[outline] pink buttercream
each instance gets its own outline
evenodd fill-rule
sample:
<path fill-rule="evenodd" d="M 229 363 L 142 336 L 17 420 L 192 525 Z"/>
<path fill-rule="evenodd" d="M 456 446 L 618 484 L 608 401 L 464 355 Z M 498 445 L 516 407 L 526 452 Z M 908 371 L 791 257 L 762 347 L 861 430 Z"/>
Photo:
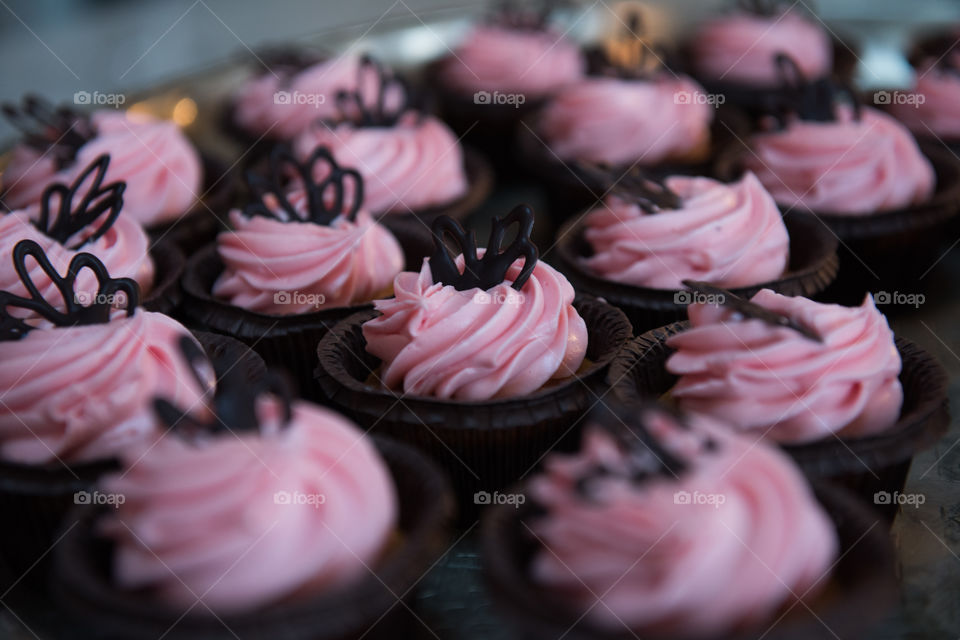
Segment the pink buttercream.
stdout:
<path fill-rule="evenodd" d="M 411 112 L 406 114 L 392 127 L 360 127 L 347 122 L 329 126 L 319 122 L 296 138 L 294 148 L 300 160 L 305 160 L 319 146 L 329 147 L 339 165 L 354 167 L 361 173 L 365 184 L 365 207 L 372 213 L 405 213 L 447 204 L 465 195 L 468 189 L 468 181 L 465 173 L 463 151 L 458 140 L 449 128 L 437 118 Z"/>
<path fill-rule="evenodd" d="M 752 141 L 753 153 L 747 155 L 746 162 L 778 203 L 785 206 L 804 208 L 817 212 L 865 215 L 923 202 L 931 198 L 935 185 L 934 170 L 907 129 L 890 116 L 874 109 L 863 107 L 860 121 L 855 120 L 850 109 L 838 108 L 836 122 L 822 122 L 795 120 L 784 130 L 757 134 Z"/>
<path fill-rule="evenodd" d="M 546 515 L 532 523 L 531 529 L 545 549 L 535 555 L 531 568 L 533 579 L 570 600 L 595 625 L 621 634 L 625 628 L 666 637 L 719 637 L 742 627 L 768 622 L 780 608 L 801 596 L 812 597 L 825 584 L 839 545 L 832 523 L 816 502 L 801 473 L 777 450 L 735 435 L 707 418 L 691 415 L 688 429 L 678 427 L 672 418 L 661 416 L 648 420 L 651 433 L 671 454 L 685 461 L 687 468 L 675 477 L 668 472 L 639 481 L 630 479 L 630 459 L 606 431 L 588 425 L 580 454 L 548 456 L 543 473 L 530 484 L 531 497 L 545 508 Z M 608 472 L 587 482 L 588 496 L 583 496 L 576 481 L 601 464 Z M 708 437 L 716 447 L 704 447 Z"/>
<path fill-rule="evenodd" d="M 34 150 L 20 146 L 13 156 L 5 174 L 5 204 L 12 209 L 22 208 L 37 203 L 44 188 L 52 181 L 70 183 L 100 154 L 110 154 L 111 158 L 105 182 L 126 182 L 123 214 L 146 226 L 172 221 L 187 211 L 200 195 L 202 168 L 199 155 L 174 122 L 155 119 L 149 116 L 101 109 L 90 116 L 97 135 L 80 148 L 74 162 L 52 176 L 53 163 Z"/>
<path fill-rule="evenodd" d="M 868 295 L 862 306 L 852 308 L 819 303 L 800 297 L 785 297 L 764 288 L 752 298 L 752 302 L 789 316 L 823 337 L 821 344 L 791 329 L 774 327 L 758 319 L 745 319 L 725 307 L 695 304 L 688 307 L 691 328 L 669 339 L 667 345 L 677 350 L 666 363 L 667 370 L 681 377 L 671 393 L 683 409 L 715 415 L 740 429 L 787 443 L 808 442 L 831 436 L 858 437 L 881 432 L 897 422 L 904 396 L 898 377 L 902 366 L 888 323 Z"/>
<path fill-rule="evenodd" d="M 960 76 L 956 71 L 932 65 L 934 61 L 928 60 L 918 67 L 918 76 L 914 89 L 909 92 L 887 92 L 891 96 L 889 112 L 919 137 L 937 136 L 950 140 L 960 139 L 960 111 L 957 107 L 960 102 Z M 960 54 L 954 53 L 956 60 L 955 64 L 960 64 Z"/>
<path fill-rule="evenodd" d="M 440 72 L 440 80 L 449 87 L 462 93 L 472 93 L 479 90 L 521 93 L 529 101 L 545 96 L 554 90 L 583 76 L 585 69 L 585 63 L 577 46 L 556 32 L 527 29 L 514 29 L 488 24 L 477 26 L 442 65 Z"/>
<path fill-rule="evenodd" d="M 708 144 L 714 108 L 696 96 L 705 96 L 704 90 L 690 78 L 662 74 L 652 81 L 627 80 L 612 78 L 589 78 L 559 90 L 543 110 L 536 126 L 553 152 L 562 160 L 576 160 L 614 164 L 632 164 L 651 165 L 697 151 Z"/>
<path fill-rule="evenodd" d="M 519 292 L 510 286 L 521 270 L 523 262 L 519 259 L 510 267 L 503 282 L 485 291 L 478 288 L 461 291 L 452 286 L 434 283 L 427 258 L 420 273 L 402 272 L 394 280 L 395 298 L 375 301 L 375 306 L 383 315 L 362 324 L 368 352 L 383 360 L 381 379 L 389 388 L 402 388 L 404 393 L 446 399 L 480 401 L 498 397 L 521 396 L 536 391 L 551 379 L 570 377 L 578 369 L 586 354 L 588 333 L 584 322 L 572 305 L 575 290 L 563 276 L 543 262 L 537 262 L 531 276 Z M 457 265 L 464 268 L 461 255 Z"/>
<path fill-rule="evenodd" d="M 822 26 L 795 11 L 788 11 L 778 16 L 767 17 L 738 12 L 711 20 L 698 30 L 692 42 L 692 58 L 697 72 L 704 80 L 721 81 L 773 88 L 780 85 L 781 77 L 774 60 L 779 53 L 794 59 L 806 78 L 820 78 L 830 73 L 833 61 L 832 45 L 826 32 Z"/>
<path fill-rule="evenodd" d="M 665 184 L 683 199 L 682 208 L 647 214 L 636 204 L 611 195 L 606 198 L 605 205 L 590 212 L 585 219 L 585 237 L 595 251 L 593 256 L 583 259 L 584 266 L 605 279 L 638 286 L 665 289 L 681 289 L 683 279 L 707 281 L 726 287 L 740 287 L 770 281 L 781 276 L 788 265 L 789 239 L 777 205 L 752 173 L 748 173 L 739 181 L 728 185 L 708 178 L 673 176 Z"/>
<path fill-rule="evenodd" d="M 56 460 L 71 463 L 111 458 L 131 446 L 149 446 L 159 437 L 164 427 L 155 416 L 152 402 L 155 396 L 167 397 L 180 406 L 202 409 L 205 389 L 200 388 L 191 369 L 179 352 L 178 339 L 189 332 L 182 325 L 165 315 L 137 310 L 133 316 L 113 318 L 109 323 L 33 330 L 20 340 L 3 342 L 3 365 L 0 370 L 0 457 L 6 460 L 29 464 L 52 463 Z"/>
<path fill-rule="evenodd" d="M 120 587 L 132 589 L 150 588 L 163 603 L 178 608 L 192 607 L 199 599 L 217 615 L 243 612 L 287 598 L 343 587 L 368 575 L 385 547 L 397 519 L 397 498 L 388 469 L 369 440 L 353 424 L 334 412 L 303 402 L 294 403 L 292 423 L 281 427 L 279 406 L 270 400 L 261 403 L 261 434 L 233 433 L 189 443 L 169 434 L 148 451 L 126 455 L 129 468 L 124 474 L 107 478 L 103 490 L 125 496 L 125 501 L 101 523 L 104 533 L 116 541 L 115 578 Z"/>

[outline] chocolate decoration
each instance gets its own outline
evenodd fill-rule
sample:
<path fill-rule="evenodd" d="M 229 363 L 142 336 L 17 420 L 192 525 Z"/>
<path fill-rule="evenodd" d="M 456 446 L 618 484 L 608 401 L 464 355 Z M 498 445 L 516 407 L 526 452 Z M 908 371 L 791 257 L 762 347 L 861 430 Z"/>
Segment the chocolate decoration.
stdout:
<path fill-rule="evenodd" d="M 34 312 L 59 327 L 66 327 L 108 323 L 114 306 L 112 301 L 118 292 L 126 295 L 126 312 L 128 317 L 133 315 L 139 303 L 140 292 L 138 284 L 131 278 L 111 278 L 102 262 L 90 253 L 79 253 L 72 258 L 66 276 L 60 276 L 39 244 L 32 240 L 22 240 L 14 246 L 13 257 L 14 266 L 20 280 L 29 293 L 29 298 L 22 297 L 7 291 L 0 291 L 0 341 L 18 340 L 35 328 L 24 319 L 10 314 L 9 309 L 13 307 Z M 31 255 L 57 288 L 66 308 L 66 312 L 60 311 L 43 297 L 34 283 L 26 265 L 26 257 Z M 85 269 L 90 269 L 97 278 L 98 288 L 91 304 L 83 306 L 74 287 L 79 273 Z"/>
<path fill-rule="evenodd" d="M 772 17 L 779 16 L 787 10 L 792 8 L 797 4 L 796 0 L 738 0 L 737 5 L 741 10 L 754 15 L 764 17 Z"/>
<path fill-rule="evenodd" d="M 495 9 L 488 19 L 488 23 L 509 29 L 535 31 L 542 31 L 546 29 L 549 18 L 553 11 L 560 6 L 570 4 L 561 0 L 540 0 L 538 7 L 536 3 L 522 3 L 515 0 L 503 0 L 495 4 Z"/>
<path fill-rule="evenodd" d="M 269 163 L 269 176 L 265 177 L 254 173 L 247 173 L 247 182 L 256 200 L 244 207 L 244 214 L 249 217 L 262 216 L 282 222 L 312 222 L 319 225 L 330 225 L 340 214 L 353 222 L 362 206 L 364 195 L 364 183 L 361 174 L 356 169 L 340 167 L 327 147 L 317 147 L 305 162 L 299 162 L 288 145 L 277 145 L 271 151 Z M 307 198 L 307 210 L 301 213 L 289 200 L 286 194 L 292 178 L 298 178 Z M 264 198 L 268 195 L 275 199 L 280 211 L 268 206 Z M 317 181 L 318 167 L 324 179 Z M 351 191 L 347 190 L 348 182 L 352 183 Z"/>
<path fill-rule="evenodd" d="M 683 208 L 683 199 L 665 185 L 665 180 L 653 177 L 647 174 L 640 167 L 633 167 L 625 174 L 619 174 L 609 167 L 577 161 L 573 166 L 573 170 L 588 179 L 595 180 L 605 186 L 609 185 L 610 192 L 626 200 L 634 202 L 649 215 L 668 210 L 676 210 Z"/>
<path fill-rule="evenodd" d="M 95 130 L 89 118 L 65 106 L 55 107 L 44 99 L 34 95 L 25 95 L 20 106 L 5 102 L 2 107 L 3 113 L 10 123 L 23 133 L 23 142 L 38 151 L 52 156 L 58 169 L 62 169 L 73 162 L 79 149 L 95 136 Z"/>
<path fill-rule="evenodd" d="M 646 43 L 643 37 L 645 31 L 642 13 L 640 9 L 632 9 L 620 33 L 604 41 L 598 48 L 592 49 L 588 52 L 588 66 L 595 74 L 629 80 L 647 80 L 672 66 L 669 62 L 671 55 L 665 47 L 658 43 Z"/>
<path fill-rule="evenodd" d="M 114 182 L 102 187 L 110 160 L 110 155 L 102 154 L 89 164 L 69 186 L 62 183 L 54 183 L 47 186 L 42 194 L 40 215 L 35 224 L 36 228 L 49 237 L 66 246 L 67 241 L 77 233 L 105 216 L 93 233 L 68 248 L 74 251 L 102 237 L 112 226 L 120 214 L 123 203 L 123 193 L 126 187 L 126 182 Z M 78 203 L 74 206 L 74 201 L 78 193 L 85 185 L 92 174 L 93 180 Z M 55 205 L 57 210 L 51 219 L 51 210 Z"/>
<path fill-rule="evenodd" d="M 494 217 L 486 251 L 482 258 L 478 258 L 475 233 L 472 229 L 468 232 L 455 220 L 447 216 L 440 216 L 433 221 L 432 228 L 434 250 L 429 262 L 434 282 L 453 286 L 460 291 L 478 288 L 485 290 L 502 283 L 507 272 L 515 260 L 523 256 L 524 262 L 522 270 L 512 285 L 514 289 L 521 290 L 533 271 L 539 256 L 538 247 L 530 240 L 534 221 L 534 213 L 528 205 L 517 205 L 505 218 Z M 465 265 L 462 274 L 458 269 L 455 261 L 444 241 L 447 234 L 455 240 L 464 257 Z M 506 229 L 515 222 L 519 227 L 517 236 L 507 248 L 502 250 L 503 239 Z"/>
<path fill-rule="evenodd" d="M 363 56 L 359 62 L 357 90 L 351 91 L 342 90 L 338 92 L 335 99 L 341 120 L 350 122 L 359 127 L 390 127 L 395 125 L 402 115 L 414 108 L 410 88 L 405 81 L 370 56 Z M 376 82 L 373 96 L 367 96 L 364 91 L 370 73 L 375 74 Z M 392 106 L 387 104 L 387 99 L 394 93 L 399 95 L 398 103 Z M 374 104 L 367 104 L 372 98 Z"/>
<path fill-rule="evenodd" d="M 822 343 L 824 339 L 812 329 L 798 322 L 789 316 L 768 309 L 739 297 L 727 290 L 705 282 L 689 280 L 684 280 L 683 284 L 692 291 L 715 297 L 717 304 L 724 306 L 746 317 L 762 320 L 772 326 L 789 328 L 814 341 Z"/>
<path fill-rule="evenodd" d="M 789 115 L 793 115 L 805 121 L 826 122 L 836 121 L 836 107 L 839 97 L 846 95 L 853 108 L 855 120 L 861 119 L 862 105 L 855 91 L 848 85 L 839 83 L 827 77 L 820 78 L 812 81 L 806 78 L 795 61 L 785 54 L 776 54 L 775 61 L 781 78 L 782 96 L 774 99 L 772 105 L 772 114 L 781 129 L 786 127 Z"/>
<path fill-rule="evenodd" d="M 192 441 L 205 435 L 214 436 L 225 432 L 240 433 L 261 431 L 256 409 L 257 402 L 264 393 L 273 393 L 279 400 L 283 408 L 282 426 L 288 426 L 292 419 L 292 395 L 285 378 L 274 371 L 268 371 L 266 377 L 252 385 L 240 367 L 230 367 L 216 384 L 211 410 L 212 416 L 209 421 L 200 421 L 188 411 L 178 408 L 165 398 L 154 397 L 154 409 L 159 419 L 171 429 L 175 429 Z M 209 380 L 203 376 L 212 368 L 205 355 L 190 336 L 185 335 L 180 338 L 178 345 L 185 359 L 191 367 L 202 388 L 209 389 Z"/>

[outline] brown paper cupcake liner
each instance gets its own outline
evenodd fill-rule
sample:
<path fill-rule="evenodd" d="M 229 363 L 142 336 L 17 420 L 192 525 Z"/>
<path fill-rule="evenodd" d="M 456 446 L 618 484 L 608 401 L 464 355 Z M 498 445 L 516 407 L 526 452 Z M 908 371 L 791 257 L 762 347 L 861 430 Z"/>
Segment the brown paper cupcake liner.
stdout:
<path fill-rule="evenodd" d="M 153 284 L 149 292 L 143 299 L 141 305 L 145 310 L 171 315 L 180 304 L 182 297 L 180 281 L 185 265 L 185 256 L 179 247 L 171 242 L 157 242 L 150 249 L 150 256 L 153 262 L 155 274 Z"/>
<path fill-rule="evenodd" d="M 362 309 L 372 308 L 370 304 L 332 308 L 304 314 L 284 315 L 272 315 L 246 310 L 213 296 L 212 291 L 214 284 L 223 271 L 223 265 L 214 243 L 196 253 L 188 262 L 182 281 L 184 298 L 180 313 L 188 326 L 233 337 L 247 345 L 259 354 L 269 367 L 283 369 L 290 374 L 301 397 L 317 401 L 322 400 L 313 378 L 313 373 L 317 363 L 316 350 L 321 338 L 340 320 Z"/>
<path fill-rule="evenodd" d="M 46 567 L 47 553 L 56 538 L 55 533 L 64 515 L 76 502 L 75 493 L 89 490 L 100 476 L 117 468 L 117 461 L 106 460 L 67 467 L 61 463 L 39 466 L 0 461 L 0 509 L 9 523 L 16 523 L 0 530 L 0 584 L 5 588 L 16 582 L 34 585 L 41 581 Z M 202 332 L 194 332 L 214 366 L 218 378 L 233 367 L 241 367 L 252 382 L 266 375 L 262 359 L 241 344 L 229 337 Z"/>
<path fill-rule="evenodd" d="M 686 319 L 685 291 L 655 289 L 624 284 L 605 279 L 594 274 L 581 264 L 581 258 L 591 255 L 591 249 L 584 236 L 583 215 L 562 226 L 555 246 L 553 259 L 547 258 L 566 276 L 577 291 L 602 298 L 624 311 L 638 334 L 663 325 Z M 783 217 L 791 241 L 788 271 L 776 280 L 731 290 L 738 296 L 748 298 L 764 287 L 785 295 L 811 297 L 823 291 L 837 275 L 838 264 L 836 236 L 822 223 L 807 214 L 792 212 Z"/>
<path fill-rule="evenodd" d="M 111 573 L 112 542 L 96 537 L 93 523 L 102 510 L 88 505 L 76 508 L 67 518 L 79 524 L 69 529 L 55 551 L 53 590 L 55 601 L 87 635 L 102 640 L 154 640 L 160 636 L 180 640 L 257 639 L 347 640 L 360 638 L 387 639 L 406 637 L 409 618 L 406 603 L 412 602 L 415 588 L 432 565 L 445 552 L 454 504 L 447 481 L 436 467 L 412 448 L 388 439 L 376 438 L 376 444 L 390 471 L 397 490 L 399 507 L 398 544 L 359 583 L 342 589 L 245 613 L 212 617 L 201 605 L 186 613 L 166 608 L 145 593 L 124 592 L 114 586 Z"/>
<path fill-rule="evenodd" d="M 405 395 L 370 384 L 368 380 L 382 363 L 366 351 L 361 324 L 377 315 L 376 310 L 359 313 L 340 322 L 319 345 L 319 366 L 316 371 L 318 383 L 330 404 L 365 428 L 397 438 L 427 453 L 451 476 L 464 521 L 473 520 L 484 499 L 474 494 L 499 490 L 526 474 L 548 450 L 576 443 L 581 417 L 605 394 L 604 375 L 609 364 L 631 334 L 629 323 L 619 310 L 601 301 L 586 297 L 574 302 L 588 329 L 588 367 L 572 378 L 546 387 L 525 397 L 498 399 L 482 402 L 462 402 Z"/>
<path fill-rule="evenodd" d="M 814 486 L 816 496 L 836 526 L 840 549 L 828 583 L 820 593 L 804 600 L 805 606 L 796 606 L 778 620 L 776 616 L 754 628 L 723 636 L 712 636 L 715 640 L 754 640 L 761 634 L 768 640 L 802 640 L 867 637 L 867 632 L 883 619 L 884 613 L 896 598 L 893 549 L 884 527 L 876 526 L 877 516 L 843 488 L 819 481 Z M 545 640 L 563 637 L 571 640 L 634 639 L 639 636 L 647 640 L 664 637 L 633 631 L 605 632 L 594 627 L 574 608 L 531 579 L 530 564 L 539 546 L 524 524 L 538 518 L 534 506 L 525 505 L 519 509 L 501 506 L 488 511 L 482 523 L 481 542 L 484 574 L 495 603 L 514 625 L 530 640 Z"/>
<path fill-rule="evenodd" d="M 949 423 L 947 396 L 948 376 L 936 359 L 918 346 L 897 335 L 895 341 L 902 360 L 902 370 L 899 377 L 904 393 L 904 402 L 898 422 L 883 433 L 867 437 L 851 438 L 828 437 L 808 444 L 782 446 L 783 450 L 793 458 L 809 478 L 825 478 L 848 487 L 867 502 L 882 507 L 888 517 L 895 516 L 897 505 L 875 502 L 876 492 L 902 492 L 910 463 L 914 455 L 930 447 L 945 433 Z M 688 323 L 682 322 L 658 328 L 630 341 L 611 365 L 609 376 L 614 395 L 626 400 L 636 400 L 643 397 L 658 397 L 668 391 L 678 379 L 666 370 L 665 363 L 674 350 L 665 345 L 668 338 L 687 329 Z"/>

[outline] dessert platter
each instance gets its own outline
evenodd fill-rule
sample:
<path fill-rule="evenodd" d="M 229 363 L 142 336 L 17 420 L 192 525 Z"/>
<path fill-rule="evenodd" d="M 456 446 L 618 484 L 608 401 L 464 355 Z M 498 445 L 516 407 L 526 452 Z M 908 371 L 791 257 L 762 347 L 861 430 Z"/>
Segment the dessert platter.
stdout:
<path fill-rule="evenodd" d="M 496 4 L 467 17 L 441 11 L 257 50 L 144 91 L 125 109 L 79 111 L 26 95 L 3 106 L 20 133 L 0 158 L 0 494 L 5 520 L 0 539 L 0 629 L 12 637 L 134 639 L 254 638 L 679 639 L 941 638 L 960 634 L 960 451 L 948 404 L 959 374 L 960 184 L 960 52 L 949 37 L 916 43 L 918 111 L 868 100 L 853 87 L 834 36 L 813 13 L 786 2 L 734 2 L 683 37 L 666 38 L 648 23 L 643 5 Z"/>

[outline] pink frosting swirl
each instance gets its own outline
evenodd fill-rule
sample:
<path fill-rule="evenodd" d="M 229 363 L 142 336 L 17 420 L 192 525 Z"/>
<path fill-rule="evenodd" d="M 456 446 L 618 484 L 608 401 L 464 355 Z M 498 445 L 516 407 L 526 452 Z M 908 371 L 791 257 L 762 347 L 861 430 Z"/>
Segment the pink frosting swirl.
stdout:
<path fill-rule="evenodd" d="M 398 242 L 387 229 L 374 221 L 368 212 L 360 210 L 354 222 L 340 215 L 329 226 L 306 222 L 281 222 L 260 216 L 248 217 L 236 210 L 230 213 L 233 231 L 221 233 L 217 239 L 217 249 L 225 268 L 213 287 L 213 295 L 230 301 L 232 305 L 263 313 L 286 315 L 303 313 L 367 302 L 389 289 L 393 278 L 403 269 L 404 257 Z M 296 206 L 302 206 L 305 200 L 301 197 L 289 196 Z"/>
<path fill-rule="evenodd" d="M 110 154 L 111 160 L 105 179 L 106 183 L 121 181 L 126 182 L 124 213 L 145 226 L 169 222 L 179 217 L 191 207 L 198 197 L 202 180 L 202 168 L 199 155 L 174 122 L 155 119 L 149 116 L 101 109 L 90 116 L 97 135 L 80 148 L 73 164 L 52 175 L 53 163 L 35 150 L 20 148 L 14 154 L 6 173 L 5 202 L 11 208 L 21 208 L 37 203 L 43 190 L 52 180 L 70 184 L 99 154 Z"/>
<path fill-rule="evenodd" d="M 522 93 L 528 101 L 542 97 L 562 86 L 573 82 L 584 75 L 585 63 L 577 46 L 555 32 L 526 29 L 513 29 L 495 25 L 478 25 L 444 62 L 440 70 L 440 80 L 451 88 L 462 93 L 470 93 L 480 90 Z"/>
<path fill-rule="evenodd" d="M 363 324 L 362 331 L 367 343 L 366 350 L 383 361 L 381 379 L 388 388 L 402 388 L 405 394 L 479 402 L 493 398 L 520 396 L 534 392 L 550 380 L 572 376 L 585 358 L 587 346 L 587 330 L 584 322 L 572 305 L 575 290 L 563 276 L 543 262 L 537 262 L 532 274 L 519 292 L 510 286 L 520 272 L 523 263 L 520 259 L 509 268 L 503 283 L 485 291 L 478 288 L 461 291 L 450 285 L 435 284 L 426 258 L 420 273 L 402 272 L 394 280 L 395 298 L 374 301 L 382 315 Z M 457 263 L 462 270 L 464 263 L 461 255 Z"/>
<path fill-rule="evenodd" d="M 779 53 L 794 59 L 806 78 L 819 78 L 829 74 L 833 63 L 832 45 L 823 27 L 792 10 L 780 16 L 766 17 L 743 13 L 735 13 L 709 21 L 698 30 L 692 42 L 692 57 L 697 73 L 706 80 L 723 81 L 772 88 L 780 85 L 780 76 L 774 60 Z"/>
<path fill-rule="evenodd" d="M 306 160 L 319 145 L 328 147 L 339 164 L 356 168 L 362 175 L 365 185 L 365 206 L 372 213 L 404 213 L 447 204 L 465 195 L 468 189 L 462 148 L 451 130 L 437 118 L 411 112 L 406 114 L 392 127 L 360 127 L 346 122 L 330 126 L 322 122 L 311 127 L 296 138 L 294 148 L 301 160 Z"/>
<path fill-rule="evenodd" d="M 11 258 L 16 244 L 23 239 L 35 240 L 44 250 L 51 263 L 61 275 L 66 273 L 71 260 L 77 253 L 90 253 L 99 258 L 112 278 L 128 277 L 137 281 L 144 296 L 153 287 L 154 265 L 149 253 L 150 245 L 147 235 L 136 221 L 121 214 L 107 232 L 95 241 L 83 245 L 75 252 L 38 230 L 32 223 L 39 213 L 38 206 L 0 216 L 0 291 L 7 291 L 22 296 L 28 295 L 16 272 Z M 51 301 L 59 301 L 59 293 L 51 280 L 33 260 L 28 259 L 30 277 L 44 298 Z M 84 270 L 78 278 L 75 290 L 92 295 L 97 289 L 96 279 L 90 270 Z M 67 241 L 70 246 L 81 239 L 77 237 Z M 80 234 L 89 236 L 89 230 Z"/>
<path fill-rule="evenodd" d="M 342 587 L 364 577 L 383 551 L 397 519 L 397 501 L 389 471 L 369 440 L 353 424 L 334 412 L 303 402 L 294 403 L 292 423 L 281 427 L 279 406 L 270 400 L 261 403 L 261 434 L 237 433 L 190 443 L 169 434 L 148 451 L 127 454 L 128 471 L 104 481 L 104 490 L 125 496 L 125 502 L 102 522 L 103 532 L 116 542 L 115 579 L 121 588 L 132 589 L 150 588 L 162 602 L 174 607 L 190 607 L 202 598 L 201 613 L 206 606 L 219 615 L 242 612 L 280 600 Z"/>
<path fill-rule="evenodd" d="M 784 130 L 757 134 L 752 141 L 753 153 L 747 156 L 746 163 L 780 205 L 807 209 L 818 212 L 852 215 L 865 215 L 920 203 L 930 198 L 935 188 L 935 174 L 932 166 L 919 149 L 910 132 L 889 115 L 864 107 L 860 121 L 855 120 L 850 109 L 838 109 L 838 119 L 832 122 L 794 121 Z"/>
<path fill-rule="evenodd" d="M 889 112 L 920 138 L 936 136 L 952 140 L 960 139 L 960 111 L 956 108 L 960 101 L 960 77 L 955 70 L 945 69 L 939 66 L 933 66 L 933 60 L 928 60 L 918 67 L 918 76 L 914 89 L 909 92 L 894 92 L 888 95 L 898 97 L 895 101 L 891 98 Z M 960 54 L 955 53 L 956 64 L 960 66 Z"/>
<path fill-rule="evenodd" d="M 234 96 L 234 120 L 241 127 L 258 136 L 263 135 L 270 139 L 290 139 L 305 130 L 314 121 L 338 117 L 336 98 L 338 91 L 357 91 L 360 83 L 360 58 L 355 55 L 346 55 L 317 63 L 293 74 L 268 72 L 252 78 Z M 368 96 L 372 90 L 372 86 L 363 93 Z"/>
<path fill-rule="evenodd" d="M 748 173 L 739 181 L 728 185 L 708 178 L 674 176 L 667 179 L 666 185 L 684 200 L 681 208 L 648 214 L 638 205 L 609 195 L 603 207 L 596 208 L 585 217 L 585 236 L 595 254 L 582 260 L 585 267 L 606 279 L 632 285 L 663 289 L 681 289 L 683 279 L 707 281 L 727 287 L 740 287 L 773 280 L 782 275 L 788 265 L 789 239 L 777 205 L 752 173 Z"/>
<path fill-rule="evenodd" d="M 898 378 L 902 365 L 889 325 L 869 296 L 859 308 L 818 303 L 801 297 L 785 297 L 764 288 L 753 297 L 751 302 L 788 316 L 815 331 L 824 341 L 816 342 L 791 329 L 774 327 L 758 319 L 746 319 L 723 307 L 695 304 L 687 308 L 692 328 L 668 339 L 667 345 L 677 350 L 666 363 L 667 370 L 681 377 L 671 393 L 683 409 L 711 414 L 744 431 L 749 431 L 785 443 L 812 442 L 829 436 L 858 437 L 881 432 L 897 422 L 904 395 Z"/>
<path fill-rule="evenodd" d="M 690 78 L 664 74 L 651 81 L 640 81 L 609 78 L 589 78 L 559 90 L 542 111 L 538 128 L 553 152 L 562 160 L 577 160 L 613 164 L 631 164 L 638 160 L 641 165 L 650 165 L 704 151 L 709 143 L 709 127 L 714 115 L 712 106 L 693 97 L 704 94 L 703 89 Z"/>
<path fill-rule="evenodd" d="M 180 355 L 178 339 L 189 332 L 182 325 L 165 315 L 138 310 L 132 317 L 116 318 L 105 324 L 32 330 L 21 340 L 3 343 L 4 364 L 0 371 L 0 458 L 26 464 L 45 464 L 58 460 L 70 463 L 112 458 L 127 448 L 140 445 L 149 446 L 163 431 L 153 411 L 153 398 L 158 395 L 166 397 L 185 407 L 202 405 L 206 389 L 200 388 L 190 367 Z"/>
<path fill-rule="evenodd" d="M 622 632 L 624 626 L 641 632 L 688 637 L 717 637 L 742 627 L 767 621 L 781 606 L 822 587 L 838 548 L 835 530 L 799 472 L 784 455 L 773 448 L 751 442 L 700 416 L 689 416 L 689 429 L 679 428 L 671 417 L 650 418 L 649 430 L 672 455 L 686 462 L 677 478 L 668 471 L 637 481 L 631 479 L 631 459 L 607 431 L 588 425 L 581 452 L 571 455 L 554 454 L 546 460 L 544 473 L 531 481 L 530 494 L 548 512 L 530 527 L 545 548 L 535 556 L 531 568 L 533 579 L 568 597 L 596 627 Z M 578 489 L 578 480 L 600 466 L 608 471 L 587 481 L 586 494 Z"/>

